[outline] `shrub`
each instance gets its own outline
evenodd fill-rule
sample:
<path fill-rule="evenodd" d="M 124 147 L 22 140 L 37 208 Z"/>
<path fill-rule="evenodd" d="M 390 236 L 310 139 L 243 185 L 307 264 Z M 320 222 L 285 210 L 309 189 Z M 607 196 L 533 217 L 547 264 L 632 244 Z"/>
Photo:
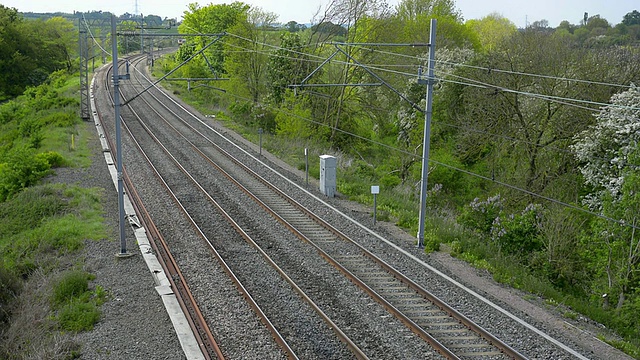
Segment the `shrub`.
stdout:
<path fill-rule="evenodd" d="M 26 118 L 21 121 L 19 125 L 19 133 L 21 137 L 26 138 L 30 137 L 38 133 L 42 127 L 41 123 L 37 119 L 33 118 Z"/>
<path fill-rule="evenodd" d="M 521 214 L 512 214 L 508 216 L 500 216 L 495 219 L 491 229 L 492 240 L 497 243 L 501 250 L 509 254 L 518 254 L 520 255 L 529 254 L 541 249 L 543 245 L 540 229 L 540 216 L 541 206 L 536 204 L 531 204 L 523 210 Z"/>
<path fill-rule="evenodd" d="M 483 234 L 490 234 L 495 219 L 498 218 L 503 208 L 502 200 L 499 194 L 489 198 L 485 201 L 480 201 L 480 198 L 475 198 L 469 205 L 465 206 L 458 220 L 463 225 L 470 229 L 478 231 Z"/>
<path fill-rule="evenodd" d="M 252 107 L 250 102 L 236 102 L 232 104 L 231 104 L 229 108 L 231 114 L 237 117 L 247 117 L 251 112 Z"/>
<path fill-rule="evenodd" d="M 425 231 L 424 240 L 424 251 L 428 253 L 441 250 L 440 249 L 440 240 L 438 236 L 435 231 L 433 229 L 426 232 Z"/>
<path fill-rule="evenodd" d="M 455 240 L 450 243 L 451 251 L 451 255 L 453 256 L 457 256 L 463 253 L 464 251 L 464 247 L 462 243 L 458 240 Z"/>
<path fill-rule="evenodd" d="M 0 223 L 0 237 L 7 237 L 29 229 L 34 229 L 40 225 L 45 218 L 66 212 L 68 208 L 68 202 L 60 196 L 58 192 L 53 188 L 49 186 L 37 186 L 26 189 L 17 195 L 9 201 L 0 204 L 0 216 L 3 220 Z"/>
<path fill-rule="evenodd" d="M 54 151 L 50 151 L 46 152 L 40 153 L 36 155 L 36 158 L 45 160 L 50 166 L 52 168 L 61 167 L 66 165 L 66 161 L 62 155 Z"/>
<path fill-rule="evenodd" d="M 22 117 L 24 112 L 25 112 L 25 108 L 21 105 L 15 101 L 10 101 L 0 107 L 0 125 L 6 124 L 18 118 Z"/>
<path fill-rule="evenodd" d="M 80 121 L 79 117 L 74 113 L 70 111 L 66 112 L 57 111 L 53 113 L 46 116 L 41 119 L 41 123 L 44 125 L 51 125 L 57 127 L 70 127 L 76 124 Z"/>
<path fill-rule="evenodd" d="M 383 187 L 387 189 L 391 189 L 393 188 L 401 183 L 401 178 L 393 174 L 384 174 L 380 179 L 380 183 Z"/>
<path fill-rule="evenodd" d="M 39 180 L 50 172 L 50 166 L 47 160 L 37 157 L 34 149 L 24 146 L 23 147 L 15 148 L 9 151 L 4 162 L 0 163 L 0 201 L 4 201 L 24 188 L 33 185 Z"/>

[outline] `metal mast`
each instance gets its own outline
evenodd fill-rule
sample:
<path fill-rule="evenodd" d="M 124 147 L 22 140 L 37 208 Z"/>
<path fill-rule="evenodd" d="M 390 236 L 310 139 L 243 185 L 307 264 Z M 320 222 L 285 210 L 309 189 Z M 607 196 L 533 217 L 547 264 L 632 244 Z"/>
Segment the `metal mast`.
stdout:
<path fill-rule="evenodd" d="M 90 102 L 89 93 L 88 70 L 88 32 L 86 27 L 81 18 L 79 18 L 79 38 L 80 72 L 80 93 L 81 97 L 80 108 L 80 117 L 84 120 L 90 120 Z"/>
<path fill-rule="evenodd" d="M 431 19 L 430 30 L 430 38 L 427 79 L 418 79 L 418 83 L 427 83 L 425 120 L 423 146 L 422 168 L 421 191 L 421 197 L 419 217 L 418 243 L 418 247 L 423 248 L 424 244 L 426 205 L 427 184 L 430 144 L 430 132 L 432 112 L 432 103 L 434 79 L 435 57 L 436 23 L 436 19 Z"/>

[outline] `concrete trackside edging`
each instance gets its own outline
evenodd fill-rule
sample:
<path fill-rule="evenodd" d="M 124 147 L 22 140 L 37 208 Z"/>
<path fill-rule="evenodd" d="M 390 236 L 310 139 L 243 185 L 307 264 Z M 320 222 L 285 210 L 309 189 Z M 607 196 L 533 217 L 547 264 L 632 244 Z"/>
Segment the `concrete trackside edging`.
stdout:
<path fill-rule="evenodd" d="M 125 216 L 133 230 L 138 247 L 143 258 L 154 280 L 155 285 L 155 289 L 161 298 L 174 328 L 183 351 L 187 359 L 192 360 L 204 360 L 205 358 L 201 350 L 197 340 L 182 309 L 166 275 L 156 256 L 153 252 L 146 233 L 146 229 L 139 224 L 137 215 L 127 194 L 125 192 L 124 197 L 124 202 Z M 97 113 L 93 92 L 95 79 L 92 79 L 90 89 L 90 101 L 92 113 L 92 117 L 100 140 L 103 153 L 107 165 L 114 185 L 117 190 L 117 169 L 104 133 L 102 123 Z"/>

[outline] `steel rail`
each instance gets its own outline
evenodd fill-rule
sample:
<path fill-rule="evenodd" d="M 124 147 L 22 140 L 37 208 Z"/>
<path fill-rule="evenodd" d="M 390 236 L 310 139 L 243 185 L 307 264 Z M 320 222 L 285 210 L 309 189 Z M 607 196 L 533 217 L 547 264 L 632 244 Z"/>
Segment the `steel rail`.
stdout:
<path fill-rule="evenodd" d="M 142 215 L 139 219 L 146 230 L 149 241 L 158 256 L 158 259 L 165 272 L 178 301 L 184 313 L 187 314 L 186 318 L 197 340 L 201 350 L 206 359 L 210 359 L 215 358 L 221 360 L 226 359 L 201 312 L 189 287 L 166 242 L 155 225 L 131 181 L 126 169 L 123 169 L 123 176 L 126 192 L 130 195 L 132 204 L 137 214 Z M 113 141 L 106 130 L 104 134 L 111 150 L 115 149 Z M 101 123 L 104 123 L 100 110 L 96 101 L 96 110 Z M 109 73 L 113 71 L 112 67 L 109 67 L 106 72 L 106 78 L 109 79 Z M 113 97 L 109 92 L 109 99 L 113 102 Z"/>
<path fill-rule="evenodd" d="M 315 222 L 330 231 L 337 237 L 357 247 L 365 256 L 373 261 L 394 277 L 399 280 L 457 320 L 489 342 L 507 356 L 514 359 L 525 359 L 524 356 L 447 304 L 420 286 L 334 227 L 311 212 L 303 206 L 263 178 L 243 163 L 236 159 L 226 151 L 210 140 L 206 136 L 189 124 L 185 122 L 192 130 L 200 135 L 214 147 L 241 168 L 308 216 Z M 213 161 L 185 136 L 175 128 L 173 129 L 191 144 L 193 148 L 230 180 L 246 193 L 301 239 L 309 243 L 320 252 L 321 256 L 334 266 L 353 282 L 359 286 L 414 332 L 424 339 L 445 356 L 455 360 L 459 357 L 418 325 L 409 317 L 395 307 L 353 274 L 349 270 L 334 259 L 311 240 L 274 211 L 265 203 Z"/>
<path fill-rule="evenodd" d="M 313 309 L 328 325 L 336 334 L 341 341 L 349 348 L 358 359 L 370 359 L 331 319 L 286 273 L 251 237 L 233 218 L 198 182 L 171 154 L 169 150 L 157 139 L 149 127 L 140 119 L 142 125 L 148 133 L 167 155 L 208 200 L 212 204 L 217 208 L 220 213 L 232 226 L 240 236 L 259 252 L 264 259 L 277 271 L 284 280 L 288 282 L 304 301 L 310 305 Z M 170 126 L 171 126 L 153 107 L 149 105 L 152 110 L 163 120 Z M 179 204 L 179 200 L 176 197 L 175 200 L 188 217 L 187 210 Z M 211 248 L 215 250 L 214 245 L 202 234 Z M 193 226 L 197 227 L 194 221 Z M 276 327 L 272 328 L 277 332 Z M 161 177 L 158 172 L 157 176 Z M 220 260 L 224 261 L 221 256 Z M 286 342 L 282 339 L 287 347 Z M 265 319 L 268 321 L 265 314 Z M 294 350 L 291 350 L 292 355 Z M 178 117 L 175 113 L 173 114 Z"/>
<path fill-rule="evenodd" d="M 391 313 L 416 334 L 433 346 L 436 350 L 449 359 L 461 359 L 455 353 L 394 306 L 325 251 L 312 240 L 272 209 L 256 195 L 211 159 L 194 144 L 192 144 L 193 149 L 207 160 L 235 185 L 251 198 L 300 239 L 310 244 L 326 261 L 337 269 Z M 394 276 L 400 279 L 406 279 L 428 295 L 421 294 L 430 301 L 447 312 L 453 317 L 457 318 L 468 327 L 485 338 L 489 338 L 491 343 L 497 347 L 508 356 L 515 359 L 526 359 L 515 351 L 489 333 L 437 298 L 423 289 L 385 263 L 385 269 L 392 269 Z M 326 227 L 340 234 L 340 238 L 362 247 L 319 218 L 314 215 L 309 215 L 314 217 Z M 301 205 L 296 202 L 296 206 L 308 214 L 312 214 Z M 291 199 L 278 189 L 274 188 L 283 197 Z M 362 251 L 369 256 L 376 257 L 365 249 Z M 270 187 L 273 186 L 258 176 L 254 174 Z M 381 259 L 375 258 L 383 263 Z"/>
<path fill-rule="evenodd" d="M 123 126 L 129 134 L 136 147 L 145 159 L 157 178 L 162 183 L 168 194 L 187 218 L 200 237 L 209 245 L 209 249 L 220 264 L 222 268 L 252 309 L 271 333 L 275 341 L 287 355 L 289 359 L 297 360 L 298 358 L 282 336 L 264 313 L 257 303 L 216 249 L 211 242 L 182 205 L 176 195 L 162 177 L 156 168 L 124 121 Z M 133 59 L 143 61 L 142 56 L 135 56 Z M 140 117 L 135 113 L 135 110 L 130 109 L 139 120 L 141 121 Z"/>

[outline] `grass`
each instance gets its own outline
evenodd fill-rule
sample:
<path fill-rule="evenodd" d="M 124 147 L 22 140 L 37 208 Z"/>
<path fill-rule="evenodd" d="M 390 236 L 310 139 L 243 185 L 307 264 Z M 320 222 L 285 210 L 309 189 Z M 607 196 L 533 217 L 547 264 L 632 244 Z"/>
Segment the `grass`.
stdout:
<path fill-rule="evenodd" d="M 93 275 L 83 272 L 83 258 L 79 256 L 85 241 L 106 238 L 107 230 L 104 225 L 102 198 L 104 194 L 101 188 L 84 188 L 71 184 L 43 184 L 36 181 L 35 185 L 13 187 L 6 200 L 0 202 L 0 312 L 0 359 L 72 359 L 81 355 L 81 349 L 69 333 L 91 329 L 100 316 L 99 306 L 108 298 L 107 291 L 99 286 L 92 287 Z M 91 163 L 91 152 L 88 146 L 89 131 L 77 114 L 79 80 L 76 75 L 57 74 L 49 85 L 28 90 L 26 95 L 0 105 L 0 164 L 6 161 L 11 149 L 31 145 L 36 157 L 26 160 L 43 159 L 53 167 L 88 167 Z"/>
<path fill-rule="evenodd" d="M 0 214 L 6 214 L 6 219 L 0 227 L 0 251 L 4 254 L 3 261 L 5 269 L 17 276 L 27 276 L 33 268 L 55 266 L 51 258 L 52 254 L 72 253 L 81 250 L 84 240 L 105 238 L 106 234 L 101 213 L 101 189 L 88 189 L 62 184 L 55 185 L 41 185 L 26 189 L 10 200 L 0 204 Z"/>
<path fill-rule="evenodd" d="M 477 234 L 462 228 L 456 227 L 440 228 L 442 238 L 457 239 L 447 243 L 452 255 L 464 260 L 474 267 L 487 270 L 496 281 L 527 292 L 525 299 L 532 300 L 542 298 L 546 306 L 555 311 L 560 311 L 563 317 L 576 320 L 581 314 L 621 334 L 625 333 L 624 325 L 618 320 L 611 313 L 594 304 L 583 297 L 561 292 L 547 280 L 534 275 L 525 267 L 520 264 L 518 259 L 504 255 L 489 242 L 485 241 Z M 640 343 L 627 336 L 625 340 L 613 335 L 607 330 L 608 334 L 599 334 L 602 340 L 636 358 L 640 359 Z"/>
<path fill-rule="evenodd" d="M 103 288 L 98 286 L 94 291 L 89 291 L 89 280 L 93 280 L 95 277 L 83 271 L 77 270 L 72 270 L 63 274 L 61 278 L 54 287 L 51 297 L 52 308 L 58 311 L 55 318 L 62 330 L 75 332 L 91 330 L 96 322 L 100 319 L 100 313 L 99 306 L 106 301 L 107 294 Z"/>

